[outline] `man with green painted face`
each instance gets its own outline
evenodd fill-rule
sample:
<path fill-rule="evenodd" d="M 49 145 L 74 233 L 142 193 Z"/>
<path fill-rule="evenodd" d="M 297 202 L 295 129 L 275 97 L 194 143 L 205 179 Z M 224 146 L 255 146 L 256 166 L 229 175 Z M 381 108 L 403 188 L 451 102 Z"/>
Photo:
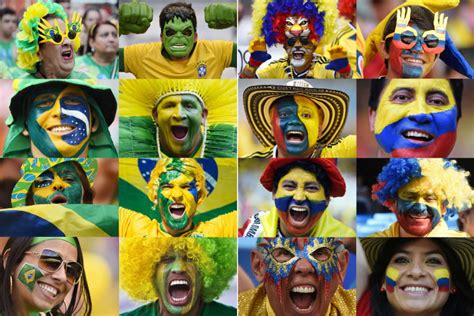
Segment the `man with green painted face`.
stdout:
<path fill-rule="evenodd" d="M 206 79 L 220 78 L 225 68 L 230 67 L 236 67 L 236 44 L 230 41 L 214 40 L 198 40 L 196 16 L 191 4 L 177 2 L 166 5 L 161 12 L 159 20 L 161 31 L 161 42 L 148 43 L 132 45 L 119 50 L 120 62 L 120 71 L 130 72 L 137 78 L 162 78 L 185 79 L 199 78 Z M 120 34 L 143 33 L 148 29 L 153 18 L 153 9 L 145 3 L 135 1 L 120 5 Z M 209 28 L 222 29 L 236 25 L 236 10 L 235 3 L 213 3 L 205 7 L 205 19 Z"/>
<path fill-rule="evenodd" d="M 78 80 L 44 80 L 22 79 L 14 82 L 14 88 L 18 91 L 12 98 L 10 104 L 11 115 L 6 122 L 9 127 L 9 131 L 4 148 L 3 157 L 95 157 L 112 158 L 118 156 L 107 127 L 114 121 L 117 106 L 117 102 L 110 88 Z"/>
<path fill-rule="evenodd" d="M 119 208 L 120 223 L 119 236 L 124 237 L 142 236 L 155 237 L 183 236 L 190 237 L 236 237 L 236 211 L 221 215 L 205 222 L 193 223 L 193 219 L 199 207 L 207 197 L 205 172 L 197 160 L 189 158 L 164 158 L 159 160 L 151 173 L 148 185 L 148 197 L 154 204 L 153 208 L 160 213 L 161 222 L 154 220 L 143 214 L 123 208 Z"/>

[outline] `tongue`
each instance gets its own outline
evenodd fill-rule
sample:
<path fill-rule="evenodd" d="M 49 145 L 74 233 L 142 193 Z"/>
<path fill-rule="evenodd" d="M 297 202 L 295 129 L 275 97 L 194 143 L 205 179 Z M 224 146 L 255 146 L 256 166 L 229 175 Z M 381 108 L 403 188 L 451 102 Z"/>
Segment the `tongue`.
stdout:
<path fill-rule="evenodd" d="M 306 211 L 302 212 L 299 212 L 290 210 L 290 214 L 295 221 L 302 221 L 306 218 L 307 214 L 307 212 Z"/>
<path fill-rule="evenodd" d="M 171 213 L 175 215 L 181 216 L 183 214 L 184 210 L 184 208 L 174 209 L 176 208 L 171 208 Z"/>
<path fill-rule="evenodd" d="M 170 287 L 170 293 L 171 297 L 179 299 L 186 297 L 189 290 L 189 286 L 185 285 L 175 285 Z"/>
<path fill-rule="evenodd" d="M 308 309 L 311 305 L 314 299 L 314 293 L 297 293 L 291 292 L 291 298 L 293 302 L 298 308 L 303 309 Z"/>
<path fill-rule="evenodd" d="M 178 139 L 182 139 L 187 135 L 188 129 L 187 127 L 177 126 L 171 127 L 173 135 Z"/>

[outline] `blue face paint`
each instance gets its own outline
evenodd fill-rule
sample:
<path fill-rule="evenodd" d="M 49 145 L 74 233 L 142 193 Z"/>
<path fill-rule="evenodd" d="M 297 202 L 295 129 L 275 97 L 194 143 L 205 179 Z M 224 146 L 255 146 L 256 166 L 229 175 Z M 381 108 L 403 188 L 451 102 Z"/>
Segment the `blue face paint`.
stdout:
<path fill-rule="evenodd" d="M 85 139 L 89 137 L 90 133 L 90 119 L 91 115 L 89 107 L 86 100 L 82 97 L 78 96 L 68 96 L 64 97 L 60 100 L 61 108 L 61 123 L 64 125 L 69 125 L 77 127 L 72 133 L 67 134 L 62 137 L 63 140 L 70 145 L 77 145 L 82 143 Z"/>
<path fill-rule="evenodd" d="M 266 272 L 272 279 L 274 283 L 278 285 L 282 279 L 288 278 L 297 261 L 304 258 L 312 265 L 316 273 L 323 276 L 327 283 L 332 279 L 334 274 L 339 274 L 338 261 L 338 254 L 345 248 L 339 239 L 331 238 L 305 238 L 305 244 L 303 249 L 300 249 L 295 238 L 267 238 L 265 242 L 259 244 L 259 248 L 263 255 L 264 261 L 266 265 Z M 273 252 L 278 249 L 282 249 L 289 254 L 287 260 L 283 262 L 274 256 Z M 324 249 L 324 257 L 318 254 Z"/>
<path fill-rule="evenodd" d="M 274 200 L 276 208 L 280 211 L 287 212 L 289 211 L 290 205 L 294 205 L 306 207 L 310 210 L 310 216 L 313 216 L 323 211 L 327 208 L 328 204 L 326 200 L 320 201 L 306 200 L 300 201 L 293 199 L 293 196 L 283 196 L 285 197 L 277 198 Z"/>
<path fill-rule="evenodd" d="M 272 120 L 272 124 L 274 132 L 274 136 L 279 149 L 291 155 L 303 155 L 308 149 L 309 144 L 308 139 L 308 132 L 305 125 L 298 116 L 298 105 L 292 96 L 277 99 L 274 103 L 275 110 Z"/>
<path fill-rule="evenodd" d="M 384 127 L 381 133 L 375 135 L 377 141 L 386 153 L 391 153 L 393 157 L 447 157 L 454 146 L 456 140 L 457 118 L 457 107 L 455 106 L 449 110 L 440 112 L 425 113 L 409 116 Z M 404 136 L 407 131 L 419 131 L 432 136 L 431 141 L 415 141 Z"/>
<path fill-rule="evenodd" d="M 411 215 L 416 216 L 431 216 L 431 227 L 434 228 L 439 222 L 441 217 L 440 213 L 438 209 L 425 204 L 411 201 L 408 201 L 398 198 L 397 203 L 397 209 L 399 214 L 405 216 Z"/>

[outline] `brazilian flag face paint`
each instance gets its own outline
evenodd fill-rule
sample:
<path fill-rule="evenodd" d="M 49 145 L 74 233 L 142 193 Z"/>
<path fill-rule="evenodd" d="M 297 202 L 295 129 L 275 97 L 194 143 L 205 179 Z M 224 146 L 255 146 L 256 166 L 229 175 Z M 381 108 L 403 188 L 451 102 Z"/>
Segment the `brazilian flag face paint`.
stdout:
<path fill-rule="evenodd" d="M 168 312 L 174 315 L 183 315 L 189 313 L 192 308 L 196 306 L 201 296 L 202 284 L 199 272 L 193 261 L 184 254 L 176 253 L 167 253 L 157 265 L 155 282 L 160 298 Z"/>
<path fill-rule="evenodd" d="M 457 109 L 452 89 L 447 79 L 427 79 L 423 80 L 409 79 L 392 79 L 383 92 L 376 113 L 374 130 L 376 139 L 385 152 L 389 153 L 394 157 L 448 157 L 456 141 L 457 119 Z"/>
<path fill-rule="evenodd" d="M 198 190 L 195 179 L 190 175 L 181 172 L 177 170 L 170 170 L 160 175 L 160 185 L 157 192 L 158 200 L 158 206 L 161 217 L 165 225 L 175 231 L 180 231 L 185 229 L 192 222 L 192 218 L 196 212 L 198 203 Z"/>
<path fill-rule="evenodd" d="M 77 157 L 81 155 L 86 147 L 91 134 L 91 111 L 84 93 L 79 87 L 70 85 L 61 91 L 54 89 L 38 95 L 28 107 L 28 112 L 26 116 L 26 125 L 33 145 L 44 155 L 50 157 Z"/>
<path fill-rule="evenodd" d="M 319 129 L 320 121 L 318 109 L 314 103 L 308 98 L 301 96 L 290 96 L 277 99 L 272 106 L 272 126 L 275 139 L 279 152 L 284 156 L 305 157 L 311 155 L 316 146 L 319 134 Z"/>
<path fill-rule="evenodd" d="M 413 180 L 398 191 L 397 210 L 397 218 L 402 228 L 408 233 L 417 236 L 424 236 L 430 232 L 439 222 L 441 218 L 441 210 L 442 204 L 438 197 L 434 192 L 434 189 L 431 183 L 427 177 L 422 177 Z"/>
<path fill-rule="evenodd" d="M 327 202 L 324 188 L 313 173 L 299 168 L 293 168 L 284 176 L 280 180 L 276 191 L 274 195 L 274 201 L 281 221 L 282 229 L 293 236 L 300 236 L 307 235 L 321 216 L 323 211 L 327 208 Z"/>
<path fill-rule="evenodd" d="M 35 285 L 37 280 L 43 276 L 43 274 L 39 268 L 37 266 L 26 263 L 25 263 L 20 270 L 17 277 L 19 281 L 27 287 L 32 292 Z"/>
<path fill-rule="evenodd" d="M 207 115 L 204 112 L 204 106 L 196 96 L 191 94 L 179 94 L 165 97 L 157 104 L 157 116 L 155 119 L 157 123 L 160 137 L 159 138 L 161 148 L 168 156 L 177 157 L 192 157 L 201 145 L 203 137 L 201 128 Z"/>
<path fill-rule="evenodd" d="M 34 182 L 32 186 L 33 198 L 35 204 L 67 203 L 72 204 L 81 204 L 83 200 L 84 190 L 80 177 L 72 161 L 68 161 L 53 167 L 42 173 Z"/>

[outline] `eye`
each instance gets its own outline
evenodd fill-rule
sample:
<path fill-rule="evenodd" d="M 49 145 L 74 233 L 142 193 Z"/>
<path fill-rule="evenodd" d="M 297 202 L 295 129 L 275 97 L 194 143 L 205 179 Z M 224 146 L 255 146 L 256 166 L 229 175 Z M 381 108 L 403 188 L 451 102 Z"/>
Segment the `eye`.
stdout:
<path fill-rule="evenodd" d="M 429 195 L 424 197 L 425 201 L 430 202 L 437 201 L 437 197 L 434 195 Z"/>
<path fill-rule="evenodd" d="M 289 181 L 285 181 L 282 185 L 282 187 L 284 190 L 291 191 L 295 189 L 296 189 L 296 183 Z"/>
<path fill-rule="evenodd" d="M 165 35 L 169 37 L 170 36 L 174 36 L 176 33 L 176 31 L 169 29 L 165 31 Z"/>
<path fill-rule="evenodd" d="M 444 95 L 440 93 L 435 93 L 427 96 L 427 103 L 430 105 L 441 106 L 450 104 L 448 98 Z"/>
<path fill-rule="evenodd" d="M 306 26 L 308 23 L 308 21 L 306 20 L 302 20 L 300 23 L 301 26 Z"/>
<path fill-rule="evenodd" d="M 37 188 L 41 188 L 49 186 L 52 184 L 52 180 L 36 180 L 34 183 L 35 187 Z"/>
<path fill-rule="evenodd" d="M 168 263 L 166 264 L 173 262 L 175 258 L 176 257 L 170 256 L 163 256 L 160 261 L 162 263 Z"/>
<path fill-rule="evenodd" d="M 286 22 L 286 26 L 289 26 L 290 27 L 294 25 L 295 24 L 291 21 L 287 20 Z"/>
<path fill-rule="evenodd" d="M 184 184 L 180 186 L 182 189 L 189 189 L 192 187 L 188 184 Z"/>
<path fill-rule="evenodd" d="M 283 248 L 277 248 L 273 250 L 271 254 L 276 261 L 282 263 L 286 262 L 292 259 L 294 256 L 291 252 Z"/>
<path fill-rule="evenodd" d="M 400 264 L 405 264 L 410 262 L 410 259 L 408 257 L 404 256 L 398 256 L 393 259 L 394 264 L 395 263 Z"/>
<path fill-rule="evenodd" d="M 311 113 L 307 112 L 303 113 L 300 115 L 304 118 L 309 119 L 312 117 Z"/>
<path fill-rule="evenodd" d="M 69 183 L 71 183 L 75 181 L 75 178 L 71 176 L 65 176 L 67 177 L 63 177 L 63 180 Z"/>
<path fill-rule="evenodd" d="M 399 104 L 403 104 L 411 102 L 413 100 L 413 96 L 409 91 L 403 90 L 401 90 L 396 92 L 391 96 L 390 100 L 394 103 Z"/>
<path fill-rule="evenodd" d="M 290 116 L 290 113 L 286 111 L 283 111 L 279 112 L 279 117 L 282 118 L 286 118 Z"/>
<path fill-rule="evenodd" d="M 318 192 L 320 190 L 320 186 L 318 184 L 314 183 L 310 184 L 306 184 L 305 186 L 305 190 L 311 192 Z"/>
<path fill-rule="evenodd" d="M 188 37 L 192 35 L 192 31 L 191 29 L 187 29 L 183 31 L 183 35 L 187 37 Z"/>
<path fill-rule="evenodd" d="M 319 248 L 313 252 L 311 254 L 312 257 L 318 261 L 322 262 L 326 261 L 330 259 L 332 254 L 332 250 L 330 248 L 326 247 L 322 247 L 320 248 Z"/>
<path fill-rule="evenodd" d="M 61 103 L 64 105 L 73 106 L 82 105 L 84 100 L 81 98 L 73 96 L 66 96 L 61 99 Z"/>
<path fill-rule="evenodd" d="M 193 103 L 187 102 L 185 104 L 184 102 L 184 107 L 187 109 L 195 109 L 195 105 Z"/>
<path fill-rule="evenodd" d="M 429 264 L 435 265 L 439 265 L 443 264 L 442 260 L 438 258 L 434 257 L 429 257 L 431 258 L 427 258 L 426 263 Z"/>
<path fill-rule="evenodd" d="M 161 186 L 160 184 L 160 189 L 163 190 L 171 189 L 173 186 L 170 184 L 162 184 Z"/>
<path fill-rule="evenodd" d="M 36 107 L 40 108 L 44 108 L 53 106 L 54 104 L 54 100 L 43 100 L 39 101 L 36 105 Z"/>

